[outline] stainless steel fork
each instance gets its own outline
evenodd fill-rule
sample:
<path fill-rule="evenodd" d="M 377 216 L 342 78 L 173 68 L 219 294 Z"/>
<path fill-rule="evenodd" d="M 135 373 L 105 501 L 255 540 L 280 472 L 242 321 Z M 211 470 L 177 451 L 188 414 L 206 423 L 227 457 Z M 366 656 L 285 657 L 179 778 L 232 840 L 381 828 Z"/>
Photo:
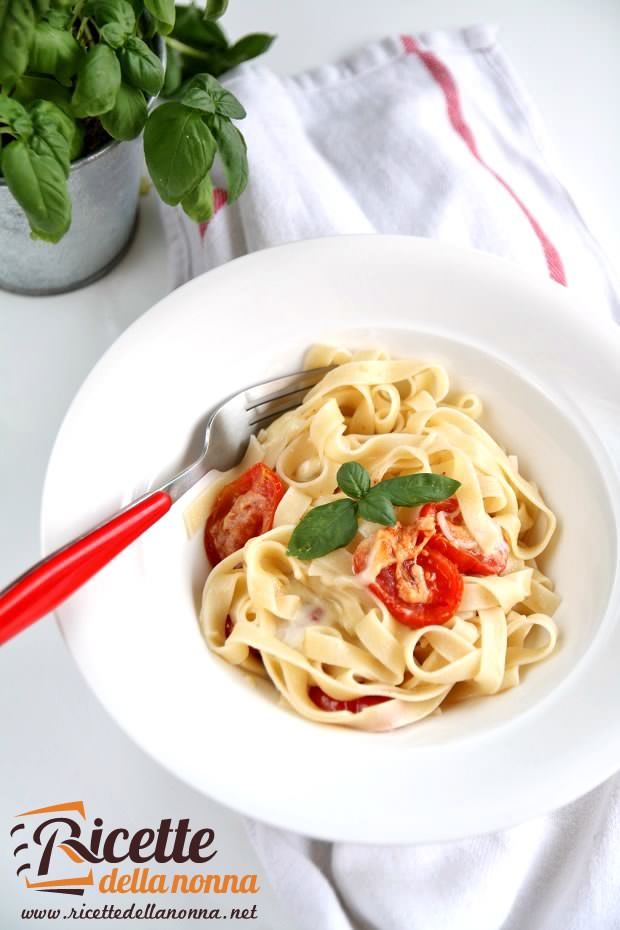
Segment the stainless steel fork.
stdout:
<path fill-rule="evenodd" d="M 225 470 L 237 464 L 241 459 L 250 437 L 282 414 L 300 405 L 304 396 L 330 368 L 318 368 L 272 379 L 242 390 L 223 401 L 208 415 L 203 452 L 194 463 L 157 489 L 136 500 L 114 516 L 37 563 L 0 593 L 0 645 L 32 623 L 55 608 L 165 514 L 174 502 L 210 470 Z"/>

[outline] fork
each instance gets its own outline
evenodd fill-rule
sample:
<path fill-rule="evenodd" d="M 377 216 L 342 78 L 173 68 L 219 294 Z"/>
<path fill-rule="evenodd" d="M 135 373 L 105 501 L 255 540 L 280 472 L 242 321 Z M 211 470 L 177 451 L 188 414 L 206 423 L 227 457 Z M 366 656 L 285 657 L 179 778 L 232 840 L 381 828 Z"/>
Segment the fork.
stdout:
<path fill-rule="evenodd" d="M 203 451 L 197 460 L 160 487 L 137 499 L 108 520 L 54 552 L 33 566 L 0 593 L 0 644 L 5 642 L 59 605 L 116 556 L 168 512 L 172 505 L 203 476 L 213 469 L 226 470 L 237 464 L 241 459 L 250 437 L 282 414 L 300 405 L 304 396 L 331 367 L 324 367 L 279 377 L 249 387 L 229 397 L 212 410 L 207 418 Z"/>

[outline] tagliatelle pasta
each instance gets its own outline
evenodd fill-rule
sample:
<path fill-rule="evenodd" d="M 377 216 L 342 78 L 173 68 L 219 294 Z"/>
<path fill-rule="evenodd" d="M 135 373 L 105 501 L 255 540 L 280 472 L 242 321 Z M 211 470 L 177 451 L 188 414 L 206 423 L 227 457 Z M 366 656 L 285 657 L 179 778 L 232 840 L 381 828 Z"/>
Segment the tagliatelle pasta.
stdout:
<path fill-rule="evenodd" d="M 335 365 L 307 395 L 302 406 L 283 415 L 251 441 L 243 462 L 208 488 L 186 515 L 191 530 L 203 525 L 222 487 L 259 461 L 276 471 L 284 485 L 270 530 L 252 538 L 213 568 L 205 583 L 200 620 L 207 645 L 225 661 L 270 680 L 290 707 L 311 720 L 372 730 L 386 730 L 412 723 L 455 701 L 480 695 L 491 695 L 518 685 L 522 668 L 546 658 L 556 646 L 557 628 L 551 617 L 559 601 L 552 584 L 536 565 L 555 529 L 556 520 L 534 484 L 520 474 L 516 458 L 506 453 L 478 422 L 483 410 L 477 395 L 452 395 L 447 371 L 441 366 L 391 358 L 383 352 L 354 352 L 320 346 L 312 349 L 305 360 L 308 368 Z M 286 553 L 293 530 L 310 508 L 343 498 L 335 479 L 341 464 L 355 461 L 369 471 L 373 484 L 393 477 L 431 471 L 461 482 L 455 494 L 459 525 L 449 522 L 447 513 L 436 513 L 436 532 L 484 558 L 501 551 L 503 559 L 500 574 L 462 574 L 462 594 L 455 613 L 446 622 L 413 628 L 399 621 L 370 587 L 367 573 L 353 571 L 353 554 L 365 539 L 380 539 L 380 527 L 360 518 L 357 535 L 347 546 L 306 562 Z M 420 507 L 395 507 L 399 527 L 418 526 Z"/>

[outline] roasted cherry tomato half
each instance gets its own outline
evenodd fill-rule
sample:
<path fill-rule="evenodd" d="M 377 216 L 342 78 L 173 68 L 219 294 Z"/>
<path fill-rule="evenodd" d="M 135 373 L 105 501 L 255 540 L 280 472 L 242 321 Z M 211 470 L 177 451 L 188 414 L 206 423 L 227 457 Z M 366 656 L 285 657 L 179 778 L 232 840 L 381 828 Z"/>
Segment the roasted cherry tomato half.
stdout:
<path fill-rule="evenodd" d="M 353 570 L 355 574 L 370 571 L 374 578 L 368 585 L 370 591 L 383 602 L 393 617 L 404 625 L 415 628 L 447 622 L 456 612 L 463 593 L 463 581 L 458 569 L 452 561 L 438 552 L 425 549 L 418 551 L 415 528 L 397 526 L 385 528 L 359 545 L 353 556 Z M 379 571 L 375 576 L 369 561 L 377 551 L 374 540 L 381 533 L 381 539 Z"/>
<path fill-rule="evenodd" d="M 274 471 L 262 463 L 257 463 L 249 468 L 236 479 L 223 487 L 216 498 L 213 509 L 207 520 L 204 537 L 206 554 L 213 567 L 229 555 L 243 547 L 248 540 L 271 529 L 275 511 L 286 490 L 286 486 Z"/>
<path fill-rule="evenodd" d="M 319 686 L 310 686 L 308 693 L 310 698 L 315 705 L 322 710 L 331 712 L 347 710 L 352 713 L 358 713 L 366 708 L 389 700 L 389 698 L 383 696 L 369 695 L 350 700 L 344 701 L 335 699 L 328 695 Z"/>
<path fill-rule="evenodd" d="M 432 513 L 435 518 L 436 532 L 426 545 L 428 549 L 440 553 L 453 561 L 460 571 L 465 574 L 489 576 L 500 574 L 506 567 L 509 548 L 503 538 L 494 551 L 485 555 L 465 526 L 458 503 L 454 497 L 440 503 L 430 503 L 423 506 L 420 512 L 420 519 Z"/>

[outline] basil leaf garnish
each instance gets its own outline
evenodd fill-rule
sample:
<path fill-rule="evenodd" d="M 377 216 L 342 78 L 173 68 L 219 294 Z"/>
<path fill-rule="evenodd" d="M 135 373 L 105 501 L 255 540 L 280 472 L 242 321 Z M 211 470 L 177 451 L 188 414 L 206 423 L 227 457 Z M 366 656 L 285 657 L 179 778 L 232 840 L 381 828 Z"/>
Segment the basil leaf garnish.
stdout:
<path fill-rule="evenodd" d="M 424 503 L 442 501 L 452 496 L 460 486 L 460 482 L 446 476 L 429 473 L 418 473 L 384 480 L 372 489 L 381 488 L 381 493 L 385 496 L 396 506 L 416 506 Z"/>
<path fill-rule="evenodd" d="M 363 466 L 356 462 L 347 462 L 340 466 L 336 475 L 337 484 L 343 492 L 353 499 L 359 499 L 364 497 L 369 491 L 371 487 L 371 481 L 369 473 Z"/>
<path fill-rule="evenodd" d="M 416 506 L 424 503 L 442 501 L 452 496 L 460 486 L 460 482 L 446 476 L 429 473 L 421 473 L 384 480 L 372 487 L 369 472 L 357 462 L 347 462 L 340 466 L 336 475 L 338 486 L 348 497 L 310 509 L 296 527 L 290 539 L 287 554 L 306 560 L 325 555 L 333 550 L 347 545 L 356 536 L 358 516 L 379 525 L 394 526 L 397 521 L 394 506 Z"/>
<path fill-rule="evenodd" d="M 377 485 L 377 490 L 373 489 L 359 502 L 358 512 L 360 517 L 371 522 L 391 526 L 395 525 L 397 521 L 393 505 L 389 498 L 382 493 L 381 485 Z"/>
<path fill-rule="evenodd" d="M 296 527 L 289 542 L 287 553 L 300 559 L 307 560 L 322 556 L 336 549 L 347 545 L 357 533 L 357 506 L 351 499 L 347 498 L 316 507 L 310 510 Z"/>

